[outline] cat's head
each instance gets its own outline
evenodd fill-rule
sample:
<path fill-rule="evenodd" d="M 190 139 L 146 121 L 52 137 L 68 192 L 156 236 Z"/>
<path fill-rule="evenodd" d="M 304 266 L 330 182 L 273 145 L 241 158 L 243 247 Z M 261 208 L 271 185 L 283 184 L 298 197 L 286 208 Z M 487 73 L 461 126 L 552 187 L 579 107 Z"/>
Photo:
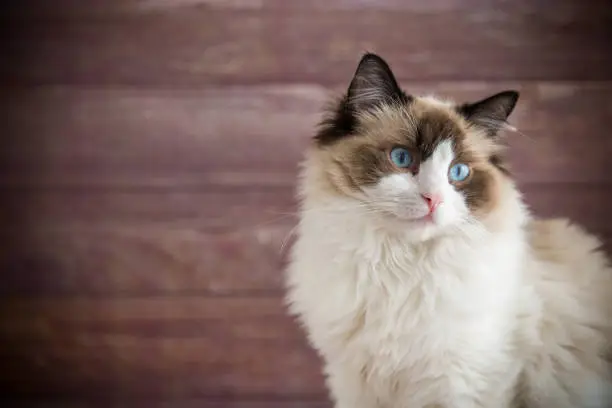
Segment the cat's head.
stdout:
<path fill-rule="evenodd" d="M 506 91 L 473 103 L 454 104 L 429 97 L 412 96 L 401 90 L 388 64 L 376 54 L 366 54 L 362 59 L 346 94 L 330 111 L 316 137 L 314 152 L 333 193 L 349 199 L 383 217 L 418 228 L 438 229 L 480 219 L 496 208 L 501 199 L 500 188 L 508 179 L 499 133 L 507 124 L 506 120 L 513 110 L 519 96 L 516 91 Z"/>

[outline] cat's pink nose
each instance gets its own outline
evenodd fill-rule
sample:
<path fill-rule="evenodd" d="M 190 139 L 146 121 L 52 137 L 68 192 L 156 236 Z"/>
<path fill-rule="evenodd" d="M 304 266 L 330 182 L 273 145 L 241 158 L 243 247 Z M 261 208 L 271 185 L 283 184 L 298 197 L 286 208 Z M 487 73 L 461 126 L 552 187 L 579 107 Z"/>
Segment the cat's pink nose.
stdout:
<path fill-rule="evenodd" d="M 442 203 L 442 198 L 440 195 L 427 193 L 422 193 L 424 194 L 421 194 L 426 203 L 427 203 L 430 213 L 433 213 L 438 206 Z"/>

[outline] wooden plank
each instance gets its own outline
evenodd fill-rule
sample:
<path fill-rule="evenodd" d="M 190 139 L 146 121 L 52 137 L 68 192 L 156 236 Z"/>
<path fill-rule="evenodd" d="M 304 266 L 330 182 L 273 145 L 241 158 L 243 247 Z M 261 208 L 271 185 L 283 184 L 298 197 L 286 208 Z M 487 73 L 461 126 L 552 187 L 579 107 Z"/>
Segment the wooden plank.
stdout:
<path fill-rule="evenodd" d="M 325 401 L 311 400 L 304 398 L 271 400 L 267 399 L 243 399 L 233 396 L 228 398 L 184 399 L 162 400 L 152 400 L 140 398 L 136 399 L 125 399 L 106 401 L 47 399 L 38 401 L 26 398 L 21 400 L 11 399 L 0 400 L 4 407 L 11 408 L 125 408 L 333 408 L 331 402 Z"/>
<path fill-rule="evenodd" d="M 346 82 L 360 55 L 366 49 L 382 53 L 398 68 L 403 79 L 419 80 L 478 79 L 550 79 L 579 80 L 610 79 L 612 57 L 607 46 L 612 24 L 612 11 L 604 0 L 586 3 L 575 0 L 551 1 L 497 1 L 475 0 L 460 2 L 449 0 L 410 2 L 391 1 L 373 2 L 338 0 L 333 1 L 197 0 L 170 1 L 160 0 L 95 2 L 90 11 L 73 0 L 63 0 L 60 5 L 34 7 L 14 6 L 4 19 L 5 57 L 0 62 L 0 77 L 5 84 L 26 83 L 156 85 L 200 86 L 204 84 L 279 82 Z"/>
<path fill-rule="evenodd" d="M 259 227 L 244 231 L 212 234 L 185 227 L 153 227 L 145 225 L 140 227 L 124 228 L 82 227 L 62 227 L 29 229 L 27 233 L 1 233 L 0 268 L 3 273 L 3 282 L 0 291 L 2 295 L 70 295 L 111 296 L 175 294 L 226 295 L 278 293 L 282 287 L 283 269 L 290 240 L 291 226 Z"/>
<path fill-rule="evenodd" d="M 128 294 L 153 295 L 161 293 L 263 293 L 280 288 L 282 276 L 281 271 L 296 221 L 293 191 L 289 189 L 270 191 L 244 191 L 240 189 L 232 192 L 161 192 L 157 191 L 130 193 L 111 191 L 15 191 L 1 203 L 0 236 L 0 269 L 5 273 L 0 293 L 28 295 L 61 294 L 123 295 Z"/>
<path fill-rule="evenodd" d="M 271 12 L 278 10 L 369 10 L 373 9 L 420 12 L 429 12 L 449 10 L 467 12 L 476 8 L 491 6 L 498 6 L 503 10 L 507 9 L 506 0 L 463 0 L 459 2 L 451 0 L 439 0 L 406 2 L 402 0 L 378 0 L 374 1 L 354 0 L 312 0 L 305 2 L 298 0 L 91 0 L 86 3 L 76 0 L 56 0 L 51 4 L 44 0 L 7 0 L 1 18 L 12 19 L 78 19 L 123 14 L 165 13 L 175 9 L 192 8 L 200 8 L 208 10 L 220 9 L 235 10 L 259 10 Z M 535 12 L 554 5 L 563 6 L 563 10 L 552 10 L 552 17 L 572 15 L 586 15 L 604 9 L 607 4 L 605 0 L 593 0 L 587 8 L 582 2 L 564 0 L 560 2 L 553 0 L 540 0 L 536 2 L 524 0 L 515 0 L 515 10 Z"/>
<path fill-rule="evenodd" d="M 94 402 L 90 401 L 46 399 L 42 401 L 33 401 L 30 399 L 14 400 L 0 400 L 4 407 L 13 408 L 129 408 L 332 408 L 332 402 L 300 399 L 270 400 L 260 400 L 239 399 L 232 397 L 221 399 L 199 399 L 195 400 L 191 399 L 179 399 L 162 401 L 156 400 L 140 399 L 129 399 L 106 401 L 98 401 Z"/>
<path fill-rule="evenodd" d="M 326 89 L 318 86 L 250 87 L 214 88 L 197 91 L 162 90 L 45 88 L 7 93 L 0 103 L 9 117 L 0 157 L 0 184 L 72 187 L 126 187 L 207 188 L 212 185 L 248 185 L 285 186 L 293 182 L 297 166 L 320 118 L 323 106 L 339 88 Z M 433 92 L 463 101 L 476 99 L 506 88 L 518 88 L 523 94 L 512 120 L 521 132 L 508 135 L 515 172 L 521 182 L 610 182 L 612 176 L 608 169 L 612 140 L 608 135 L 607 126 L 612 120 L 612 82 L 578 84 L 553 82 L 519 83 L 493 83 L 489 82 L 428 84 L 420 83 L 405 83 L 407 90 L 416 94 Z"/>
<path fill-rule="evenodd" d="M 251 188 L 236 188 L 223 190 L 213 189 L 190 189 L 176 191 L 163 189 L 155 189 L 127 191 L 110 189 L 3 189 L 7 194 L 0 203 L 1 214 L 0 219 L 3 227 L 21 227 L 25 225 L 31 228 L 43 227 L 47 224 L 59 226 L 70 226 L 85 227 L 93 225 L 101 225 L 109 227 L 141 227 L 145 224 L 171 229 L 176 228 L 188 228 L 206 233 L 247 231 L 262 227 L 292 224 L 296 209 L 293 188 L 260 189 L 257 185 Z"/>
<path fill-rule="evenodd" d="M 168 298 L 107 300 L 103 299 L 3 299 L 0 303 L 0 340 L 5 347 L 0 352 L 4 368 L 0 374 L 0 386 L 15 396 L 93 398 L 188 398 L 242 396 L 285 398 L 304 396 L 321 400 L 324 394 L 320 363 L 314 352 L 306 346 L 305 337 L 296 324 L 287 316 L 279 298 L 183 298 Z"/>
<path fill-rule="evenodd" d="M 85 3 L 79 0 L 56 0 L 51 4 L 45 0 L 6 0 L 3 12 L 0 18 L 24 20 L 33 19 L 79 19 L 108 16 L 168 12 L 176 9 L 193 8 L 240 10 L 256 10 L 282 8 L 287 4 L 291 7 L 299 7 L 301 3 L 290 0 L 286 1 L 268 0 L 90 0 Z M 346 2 L 341 0 L 337 6 L 360 7 L 359 2 Z M 383 0 L 383 7 L 392 6 L 393 1 Z"/>
<path fill-rule="evenodd" d="M 223 9 L 236 11 L 245 10 L 258 10 L 271 12 L 282 10 L 388 10 L 422 12 L 445 11 L 459 11 L 468 12 L 476 8 L 481 8 L 494 5 L 505 9 L 505 0 L 463 0 L 459 2 L 448 0 L 421 1 L 405 2 L 401 0 L 378 0 L 374 1 L 352 0 L 312 0 L 305 2 L 298 0 L 91 0 L 86 3 L 76 0 L 56 0 L 51 4 L 44 0 L 7 0 L 1 18 L 12 19 L 78 19 L 126 14 L 166 13 L 176 9 L 199 8 L 208 10 Z M 566 0 L 559 2 L 552 0 L 540 0 L 536 2 L 529 2 L 525 0 L 519 0 L 514 3 L 517 10 L 534 12 L 555 5 L 561 5 L 565 8 L 556 12 L 560 15 L 592 13 L 603 9 L 606 4 L 604 0 L 595 0 L 586 8 L 582 3 Z"/>
<path fill-rule="evenodd" d="M 109 191 L 62 192 L 58 191 L 10 192 L 13 212 L 1 211 L 8 217 L 0 221 L 0 269 L 3 273 L 0 295 L 40 296 L 46 295 L 141 296 L 200 294 L 228 295 L 281 293 L 283 271 L 296 220 L 292 189 L 284 189 L 266 192 L 237 189 L 233 193 L 179 192 L 120 193 Z M 608 216 L 612 201 L 612 191 L 598 185 L 524 185 L 526 199 L 539 217 L 560 216 L 569 217 L 594 232 L 608 236 L 612 233 L 612 221 Z"/>

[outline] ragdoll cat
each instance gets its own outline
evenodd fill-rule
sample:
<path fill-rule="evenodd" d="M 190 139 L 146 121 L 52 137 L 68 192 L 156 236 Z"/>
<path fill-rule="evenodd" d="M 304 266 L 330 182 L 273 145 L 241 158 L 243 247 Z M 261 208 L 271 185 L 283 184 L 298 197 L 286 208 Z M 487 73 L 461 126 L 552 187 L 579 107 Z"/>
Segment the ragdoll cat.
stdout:
<path fill-rule="evenodd" d="M 287 275 L 289 309 L 303 323 L 312 344 L 324 359 L 328 387 L 337 408 L 565 408 L 612 408 L 608 346 L 612 335 L 612 272 L 596 238 L 566 220 L 536 220 L 530 215 L 506 165 L 501 134 L 520 95 L 508 90 L 475 103 L 455 104 L 434 98 L 411 96 L 400 89 L 388 65 L 375 54 L 365 54 L 345 96 L 329 112 L 304 160 L 300 182 L 301 217 Z"/>

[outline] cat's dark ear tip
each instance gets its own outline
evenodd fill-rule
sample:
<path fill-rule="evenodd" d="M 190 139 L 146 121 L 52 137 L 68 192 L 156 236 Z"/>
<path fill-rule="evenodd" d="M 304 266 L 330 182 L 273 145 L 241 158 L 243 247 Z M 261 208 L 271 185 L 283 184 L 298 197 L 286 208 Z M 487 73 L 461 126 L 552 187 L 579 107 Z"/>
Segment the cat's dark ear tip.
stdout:
<path fill-rule="evenodd" d="M 515 100 L 518 100 L 520 96 L 520 92 L 516 90 L 511 89 L 509 90 L 503 91 L 502 94 L 504 94 L 508 97 Z"/>
<path fill-rule="evenodd" d="M 377 63 L 381 62 L 385 62 L 383 58 L 377 54 L 373 52 L 369 51 L 365 51 L 362 55 L 361 59 L 360 60 L 359 65 L 370 62 L 377 62 Z"/>
<path fill-rule="evenodd" d="M 500 101 L 504 101 L 505 109 L 506 115 L 510 115 L 513 110 L 514 110 L 519 99 L 520 95 L 519 91 L 515 90 L 507 90 L 501 92 L 493 97 Z"/>
<path fill-rule="evenodd" d="M 372 51 L 369 51 L 367 50 L 363 52 L 361 59 L 367 59 L 372 58 L 377 59 L 381 58 L 379 55 Z"/>
<path fill-rule="evenodd" d="M 499 94 L 504 96 L 514 105 L 517 103 L 520 97 L 520 92 L 516 90 L 507 90 L 502 92 Z"/>

